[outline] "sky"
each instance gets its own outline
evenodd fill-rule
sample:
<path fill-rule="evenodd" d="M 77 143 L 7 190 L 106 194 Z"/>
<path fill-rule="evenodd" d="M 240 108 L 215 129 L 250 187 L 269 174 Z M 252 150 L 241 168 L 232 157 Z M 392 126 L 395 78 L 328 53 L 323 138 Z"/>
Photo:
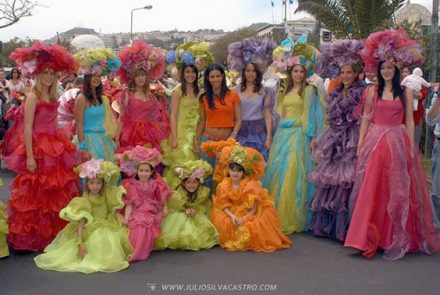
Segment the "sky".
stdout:
<path fill-rule="evenodd" d="M 153 5 L 152 10 L 137 10 L 133 12 L 133 32 L 153 31 L 158 30 L 167 31 L 176 29 L 180 31 L 193 31 L 199 29 L 222 29 L 226 31 L 232 31 L 258 22 L 277 23 L 281 22 L 283 17 L 281 4 L 282 0 L 274 0 L 274 10 L 271 6 L 271 0 L 123 0 L 119 1 L 85 0 L 37 0 L 42 6 L 36 7 L 31 17 L 22 18 L 18 23 L 0 30 L 0 40 L 5 42 L 16 36 L 22 38 L 29 37 L 33 39 L 48 39 L 55 36 L 57 32 L 61 33 L 76 27 L 92 28 L 99 33 L 107 33 L 130 32 L 131 9 Z M 411 3 L 419 3 L 432 10 L 432 0 L 412 0 Z M 291 13 L 290 20 L 306 16 L 307 14 L 293 15 L 297 4 L 293 4 L 290 9 Z"/>

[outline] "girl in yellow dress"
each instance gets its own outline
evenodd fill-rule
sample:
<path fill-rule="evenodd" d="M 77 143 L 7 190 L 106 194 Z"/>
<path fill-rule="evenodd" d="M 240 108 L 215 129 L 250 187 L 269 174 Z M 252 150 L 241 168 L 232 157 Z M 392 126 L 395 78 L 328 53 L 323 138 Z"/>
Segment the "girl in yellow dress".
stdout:
<path fill-rule="evenodd" d="M 264 173 L 264 160 L 262 155 L 254 149 L 240 146 L 233 138 L 226 141 L 202 143 L 202 149 L 210 156 L 220 155 L 214 176 L 214 180 L 219 182 L 213 202 L 213 207 L 211 213 L 211 218 L 220 235 L 220 246 L 230 251 L 239 251 L 250 250 L 260 252 L 268 252 L 291 247 L 291 241 L 281 232 L 279 220 L 272 201 L 267 190 L 262 188 L 259 180 Z"/>
<path fill-rule="evenodd" d="M 6 239 L 8 233 L 7 214 L 5 205 L 1 202 L 0 203 L 0 258 L 4 257 L 9 256 L 9 251 Z M 3 182 L 0 178 L 0 186 L 3 186 Z"/>

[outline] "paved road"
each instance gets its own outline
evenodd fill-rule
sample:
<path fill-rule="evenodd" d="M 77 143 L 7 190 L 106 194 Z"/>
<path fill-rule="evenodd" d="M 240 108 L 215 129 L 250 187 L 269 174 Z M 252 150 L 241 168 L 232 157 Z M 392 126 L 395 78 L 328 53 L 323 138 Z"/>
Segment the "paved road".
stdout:
<path fill-rule="evenodd" d="M 433 256 L 409 254 L 402 260 L 393 262 L 387 261 L 377 255 L 373 260 L 368 260 L 357 254 L 354 250 L 343 248 L 340 243 L 325 239 L 319 239 L 307 234 L 291 235 L 294 247 L 273 253 L 228 252 L 218 247 L 200 252 L 180 251 L 154 252 L 148 261 L 134 263 L 126 270 L 110 274 L 99 273 L 88 275 L 76 273 L 63 273 L 39 270 L 33 262 L 34 253 L 13 253 L 10 257 L 0 260 L 0 295 L 19 294 L 45 295 L 58 294 L 66 295 L 93 294 L 252 294 L 327 294 L 341 295 L 345 294 L 374 295 L 412 294 L 440 295 L 440 253 Z M 0 198 L 3 202 L 9 198 L 8 187 L 13 175 L 2 169 L 0 175 L 6 184 L 0 191 Z M 170 291 L 165 288 L 185 288 L 191 291 Z"/>

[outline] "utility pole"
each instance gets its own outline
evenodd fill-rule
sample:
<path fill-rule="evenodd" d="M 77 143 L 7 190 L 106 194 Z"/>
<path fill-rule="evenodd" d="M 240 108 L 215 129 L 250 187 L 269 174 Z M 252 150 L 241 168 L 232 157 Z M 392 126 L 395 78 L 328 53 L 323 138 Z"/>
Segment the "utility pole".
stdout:
<path fill-rule="evenodd" d="M 437 81 L 436 73 L 438 66 L 438 44 L 439 22 L 438 18 L 439 4 L 439 0 L 433 0 L 432 14 L 431 21 L 431 36 L 430 57 L 431 67 L 430 78 L 429 80 L 433 83 Z M 425 145 L 425 155 L 430 158 L 432 154 L 432 132 L 431 128 L 426 128 Z M 428 100 L 430 106 L 430 99 L 432 96 L 432 92 L 430 89 L 428 92 L 428 97 L 427 102 Z"/>

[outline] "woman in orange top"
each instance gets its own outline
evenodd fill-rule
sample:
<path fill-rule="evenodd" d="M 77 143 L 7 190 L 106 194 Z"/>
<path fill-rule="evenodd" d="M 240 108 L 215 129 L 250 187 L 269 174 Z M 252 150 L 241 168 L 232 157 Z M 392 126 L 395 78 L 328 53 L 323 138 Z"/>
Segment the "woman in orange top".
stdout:
<path fill-rule="evenodd" d="M 237 93 L 233 90 L 228 89 L 226 85 L 225 73 L 223 67 L 217 64 L 212 64 L 205 69 L 204 78 L 205 92 L 200 98 L 200 120 L 197 129 L 196 136 L 194 139 L 194 150 L 199 152 L 199 145 L 203 142 L 224 140 L 230 137 L 235 138 L 240 130 L 241 124 L 241 118 L 240 99 Z M 200 150 L 200 157 L 215 167 L 215 159 L 208 158 L 204 152 Z M 211 183 L 211 179 L 207 179 L 208 187 Z"/>

